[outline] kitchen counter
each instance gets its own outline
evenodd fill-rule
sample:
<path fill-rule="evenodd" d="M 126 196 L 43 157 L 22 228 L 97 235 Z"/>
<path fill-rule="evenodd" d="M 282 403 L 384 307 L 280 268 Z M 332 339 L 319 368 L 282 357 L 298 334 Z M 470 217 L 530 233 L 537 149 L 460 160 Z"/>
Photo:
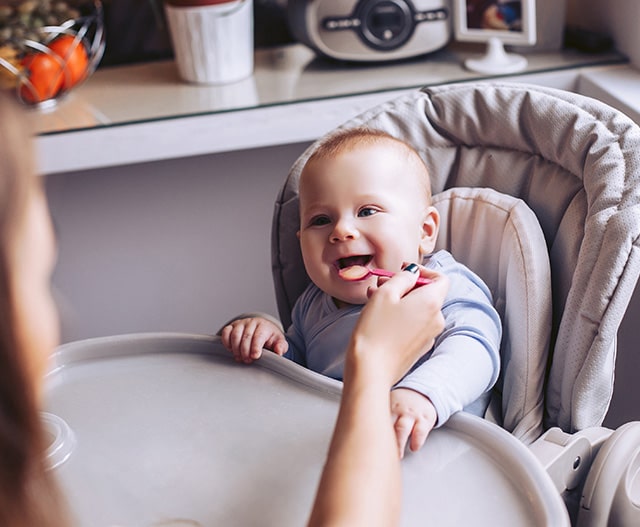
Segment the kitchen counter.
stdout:
<path fill-rule="evenodd" d="M 422 86 L 490 79 L 485 76 L 466 70 L 462 65 L 463 59 L 483 51 L 482 46 L 455 44 L 433 54 L 393 64 L 359 65 L 339 63 L 319 58 L 303 45 L 292 45 L 256 51 L 254 75 L 240 82 L 221 86 L 192 85 L 182 81 L 172 60 L 98 69 L 86 83 L 71 93 L 51 111 L 30 111 L 38 136 L 39 170 L 43 174 L 81 170 L 310 141 L 370 107 Z M 502 78 L 575 90 L 580 75 L 596 68 L 627 67 L 625 58 L 615 53 L 592 55 L 571 51 L 556 53 L 530 54 L 527 70 Z"/>

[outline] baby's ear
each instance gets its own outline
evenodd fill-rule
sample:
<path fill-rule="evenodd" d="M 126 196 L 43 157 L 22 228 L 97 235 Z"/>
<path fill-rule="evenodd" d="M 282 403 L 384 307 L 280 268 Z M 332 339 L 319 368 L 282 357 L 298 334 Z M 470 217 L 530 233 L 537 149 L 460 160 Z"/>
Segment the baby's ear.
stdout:
<path fill-rule="evenodd" d="M 431 206 L 426 211 L 422 227 L 422 235 L 420 245 L 420 251 L 422 255 L 426 255 L 431 254 L 434 250 L 439 230 L 440 220 L 440 216 L 438 211 L 435 207 Z"/>
<path fill-rule="evenodd" d="M 296 233 L 296 235 L 299 241 L 300 237 L 300 231 L 299 229 Z"/>

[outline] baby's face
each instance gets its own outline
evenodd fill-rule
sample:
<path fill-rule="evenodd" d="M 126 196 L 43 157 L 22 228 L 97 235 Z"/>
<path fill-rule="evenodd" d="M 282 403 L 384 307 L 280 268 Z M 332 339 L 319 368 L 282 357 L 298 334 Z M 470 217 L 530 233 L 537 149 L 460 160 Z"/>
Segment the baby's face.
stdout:
<path fill-rule="evenodd" d="M 377 279 L 373 277 L 358 282 L 343 280 L 338 273 L 340 269 L 356 264 L 399 272 L 404 262 L 418 262 L 422 255 L 432 251 L 437 234 L 438 222 L 437 211 L 428 205 L 425 191 L 415 170 L 395 145 L 376 144 L 372 146 L 360 146 L 341 153 L 334 158 L 315 161 L 305 167 L 300 184 L 300 205 L 301 221 L 299 235 L 305 267 L 312 281 L 336 300 L 338 304 L 364 304 L 367 299 L 367 288 Z"/>

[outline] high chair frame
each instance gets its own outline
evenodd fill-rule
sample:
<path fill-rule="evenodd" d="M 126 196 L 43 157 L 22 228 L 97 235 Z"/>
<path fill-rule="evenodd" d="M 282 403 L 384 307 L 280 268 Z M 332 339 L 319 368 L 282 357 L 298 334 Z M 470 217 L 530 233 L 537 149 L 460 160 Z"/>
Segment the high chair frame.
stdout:
<path fill-rule="evenodd" d="M 640 274 L 640 127 L 620 112 L 596 100 L 565 91 L 530 85 L 497 82 L 448 85 L 426 88 L 377 106 L 344 124 L 341 128 L 364 126 L 381 129 L 411 144 L 421 155 L 430 171 L 433 195 L 463 187 L 492 189 L 475 192 L 473 202 L 504 195 L 518 199 L 509 206 L 518 211 L 494 229 L 496 218 L 490 219 L 491 235 L 482 237 L 482 228 L 473 228 L 473 235 L 465 235 L 464 229 L 480 225 L 468 220 L 484 215 L 475 208 L 455 227 L 460 207 L 454 204 L 447 232 L 457 231 L 457 249 L 449 248 L 457 259 L 468 265 L 489 283 L 506 328 L 502 351 L 503 371 L 488 417 L 529 445 L 547 468 L 577 522 L 579 509 L 582 525 L 597 525 L 614 510 L 628 509 L 640 522 L 640 509 L 634 505 L 629 485 L 611 484 L 621 478 L 635 482 L 640 448 L 630 439 L 639 435 L 634 422 L 614 433 L 601 427 L 613 393 L 617 331 Z M 299 174 L 317 142 L 297 159 L 276 202 L 272 234 L 272 265 L 280 318 L 287 327 L 294 301 L 307 284 L 295 232 L 298 228 L 297 195 Z M 606 475 L 606 485 L 587 481 L 586 488 L 624 488 L 616 499 L 612 490 L 600 502 L 609 504 L 606 513 L 592 513 L 598 492 L 587 490 L 588 500 L 578 504 L 590 465 L 604 441 L 626 445 L 623 464 L 607 447 L 608 466 L 617 465 L 617 476 Z M 482 252 L 489 257 L 490 266 L 476 252 L 465 262 L 472 240 L 483 239 Z M 507 254 L 492 254 L 486 247 L 505 249 L 491 237 L 510 235 Z M 515 262 L 510 260 L 514 246 L 519 252 Z M 517 224 L 524 216 L 526 225 L 518 232 Z M 608 471 L 601 467 L 596 472 L 602 476 Z"/>

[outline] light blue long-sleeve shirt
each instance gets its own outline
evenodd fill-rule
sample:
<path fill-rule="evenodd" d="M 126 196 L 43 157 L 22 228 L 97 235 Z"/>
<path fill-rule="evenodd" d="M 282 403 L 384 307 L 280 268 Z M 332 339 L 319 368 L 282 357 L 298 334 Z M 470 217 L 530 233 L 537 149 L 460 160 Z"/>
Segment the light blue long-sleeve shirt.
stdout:
<path fill-rule="evenodd" d="M 490 392 L 498 377 L 500 368 L 500 356 L 501 324 L 499 316 L 493 306 L 490 292 L 481 279 L 466 267 L 458 262 L 446 251 L 439 251 L 425 258 L 424 265 L 446 275 L 451 284 L 442 308 L 445 324 L 444 330 L 436 339 L 434 345 L 403 378 L 395 387 L 410 388 L 428 397 L 436 409 L 438 417 L 437 426 L 443 425 L 453 413 L 463 410 L 482 416 L 489 402 Z M 337 308 L 332 298 L 311 283 L 297 301 L 292 312 L 292 324 L 286 333 L 289 347 L 286 357 L 312 370 L 342 381 L 346 347 L 363 306 L 359 305 Z"/>

